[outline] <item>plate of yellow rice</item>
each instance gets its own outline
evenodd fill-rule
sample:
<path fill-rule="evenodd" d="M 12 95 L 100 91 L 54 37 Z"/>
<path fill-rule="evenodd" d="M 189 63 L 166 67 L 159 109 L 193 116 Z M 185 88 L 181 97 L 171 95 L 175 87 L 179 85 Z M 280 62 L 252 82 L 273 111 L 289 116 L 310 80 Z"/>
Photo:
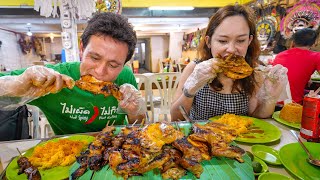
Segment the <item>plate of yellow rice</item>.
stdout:
<path fill-rule="evenodd" d="M 281 135 L 281 131 L 275 126 L 263 120 L 247 116 L 241 116 L 233 114 L 228 114 L 228 113 L 221 116 L 216 116 L 209 119 L 213 121 L 228 125 L 234 128 L 237 134 L 237 136 L 236 141 L 240 142 L 251 143 L 267 143 L 276 141 L 280 139 Z"/>
<path fill-rule="evenodd" d="M 65 179 L 69 177 L 69 170 L 72 164 L 76 161 L 75 157 L 80 154 L 80 152 L 86 149 L 89 143 L 94 140 L 94 136 L 82 135 L 73 135 L 60 138 L 56 138 L 40 143 L 36 146 L 26 151 L 23 155 L 28 158 L 32 165 L 38 168 L 41 175 L 41 180 L 48 180 L 55 179 L 57 180 L 61 179 Z M 6 172 L 6 176 L 8 180 L 27 180 L 27 175 L 23 173 L 24 174 L 19 175 L 17 174 L 19 169 L 17 161 L 19 157 L 15 157 L 8 166 Z"/>

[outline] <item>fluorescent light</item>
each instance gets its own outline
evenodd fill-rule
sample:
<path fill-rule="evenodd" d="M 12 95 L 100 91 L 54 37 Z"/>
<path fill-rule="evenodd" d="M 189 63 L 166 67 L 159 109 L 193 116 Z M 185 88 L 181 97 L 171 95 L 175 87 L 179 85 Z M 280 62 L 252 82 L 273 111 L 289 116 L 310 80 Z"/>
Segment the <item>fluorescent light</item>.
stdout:
<path fill-rule="evenodd" d="M 28 36 L 32 36 L 32 32 L 28 31 L 27 34 Z"/>
<path fill-rule="evenodd" d="M 147 9 L 152 10 L 192 10 L 195 8 L 191 6 L 151 6 Z"/>

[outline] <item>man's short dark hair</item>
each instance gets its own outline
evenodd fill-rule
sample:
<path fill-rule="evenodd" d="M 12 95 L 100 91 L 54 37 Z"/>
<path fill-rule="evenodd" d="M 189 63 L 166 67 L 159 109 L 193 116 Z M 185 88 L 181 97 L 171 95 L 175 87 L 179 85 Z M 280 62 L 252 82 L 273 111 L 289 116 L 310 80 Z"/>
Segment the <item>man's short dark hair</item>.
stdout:
<path fill-rule="evenodd" d="M 119 41 L 124 42 L 128 45 L 128 54 L 126 60 L 126 62 L 130 60 L 134 52 L 137 40 L 136 34 L 132 26 L 128 21 L 128 19 L 123 16 L 114 13 L 106 12 L 104 13 L 98 13 L 93 16 L 88 22 L 88 24 L 83 33 L 81 36 L 81 39 L 83 44 L 83 48 L 84 48 L 88 45 L 90 38 L 92 35 L 103 36 L 109 36 Z"/>
<path fill-rule="evenodd" d="M 309 28 L 305 28 L 300 30 L 293 34 L 293 40 L 296 46 L 300 47 L 305 46 L 312 46 L 315 42 L 317 38 L 317 34 L 313 29 Z"/>

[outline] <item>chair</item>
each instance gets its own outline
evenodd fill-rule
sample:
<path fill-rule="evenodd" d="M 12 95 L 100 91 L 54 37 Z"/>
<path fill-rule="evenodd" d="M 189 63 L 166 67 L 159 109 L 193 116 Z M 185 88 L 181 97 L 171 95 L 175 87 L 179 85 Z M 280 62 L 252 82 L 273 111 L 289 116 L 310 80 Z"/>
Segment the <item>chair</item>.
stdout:
<path fill-rule="evenodd" d="M 181 73 L 175 72 L 170 72 L 166 73 L 156 73 L 150 76 L 149 75 L 148 89 L 152 89 L 152 93 L 150 95 L 150 101 L 152 116 L 152 121 L 156 123 L 159 119 L 159 115 L 163 113 L 165 121 L 170 121 L 168 117 L 169 114 L 170 116 L 170 110 L 173 98 L 173 97 L 178 86 L 179 78 L 180 80 Z M 155 95 L 159 95 L 161 99 L 160 100 L 160 107 L 155 107 L 155 104 L 153 100 L 155 96 Z"/>
<path fill-rule="evenodd" d="M 288 99 L 284 100 L 284 104 L 291 103 L 292 103 L 292 97 L 290 87 L 289 81 L 288 81 L 286 86 L 285 89 L 287 97 L 287 98 Z"/>
<path fill-rule="evenodd" d="M 142 91 L 142 84 L 144 88 L 145 105 L 145 106 L 148 110 L 148 106 L 150 99 L 151 89 L 148 88 L 149 79 L 147 75 L 141 74 L 134 74 L 138 86 L 138 90 Z"/>
<path fill-rule="evenodd" d="M 31 133 L 34 139 L 45 138 L 49 138 L 49 131 L 51 131 L 51 127 L 46 118 L 44 114 L 40 111 L 38 107 L 34 106 L 28 105 L 32 113 L 32 123 L 30 123 L 30 125 Z"/>

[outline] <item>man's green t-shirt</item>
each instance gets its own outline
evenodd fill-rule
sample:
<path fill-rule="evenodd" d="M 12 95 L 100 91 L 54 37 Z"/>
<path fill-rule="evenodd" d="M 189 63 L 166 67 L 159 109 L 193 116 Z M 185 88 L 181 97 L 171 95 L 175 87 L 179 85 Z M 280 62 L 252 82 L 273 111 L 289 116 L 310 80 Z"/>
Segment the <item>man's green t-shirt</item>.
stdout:
<path fill-rule="evenodd" d="M 104 95 L 95 95 L 89 92 L 82 90 L 76 86 L 72 89 L 65 88 L 55 94 L 49 94 L 32 101 L 27 104 L 35 105 L 40 108 L 47 118 L 53 130 L 56 135 L 65 134 L 69 134 L 101 131 L 106 125 L 109 120 L 109 124 L 113 123 L 116 125 L 126 124 L 124 114 L 117 114 L 118 102 L 116 98 L 112 96 L 104 97 Z M 47 67 L 51 68 L 62 74 L 72 77 L 75 81 L 80 79 L 80 62 L 73 62 L 71 63 L 65 63 L 54 65 L 47 65 Z M 125 83 L 131 84 L 137 88 L 136 81 L 131 69 L 129 67 L 125 66 L 117 78 L 114 83 L 120 86 Z M 12 74 L 20 74 L 25 70 L 18 70 L 11 73 Z M 89 124 L 86 124 L 87 121 L 93 122 Z"/>

